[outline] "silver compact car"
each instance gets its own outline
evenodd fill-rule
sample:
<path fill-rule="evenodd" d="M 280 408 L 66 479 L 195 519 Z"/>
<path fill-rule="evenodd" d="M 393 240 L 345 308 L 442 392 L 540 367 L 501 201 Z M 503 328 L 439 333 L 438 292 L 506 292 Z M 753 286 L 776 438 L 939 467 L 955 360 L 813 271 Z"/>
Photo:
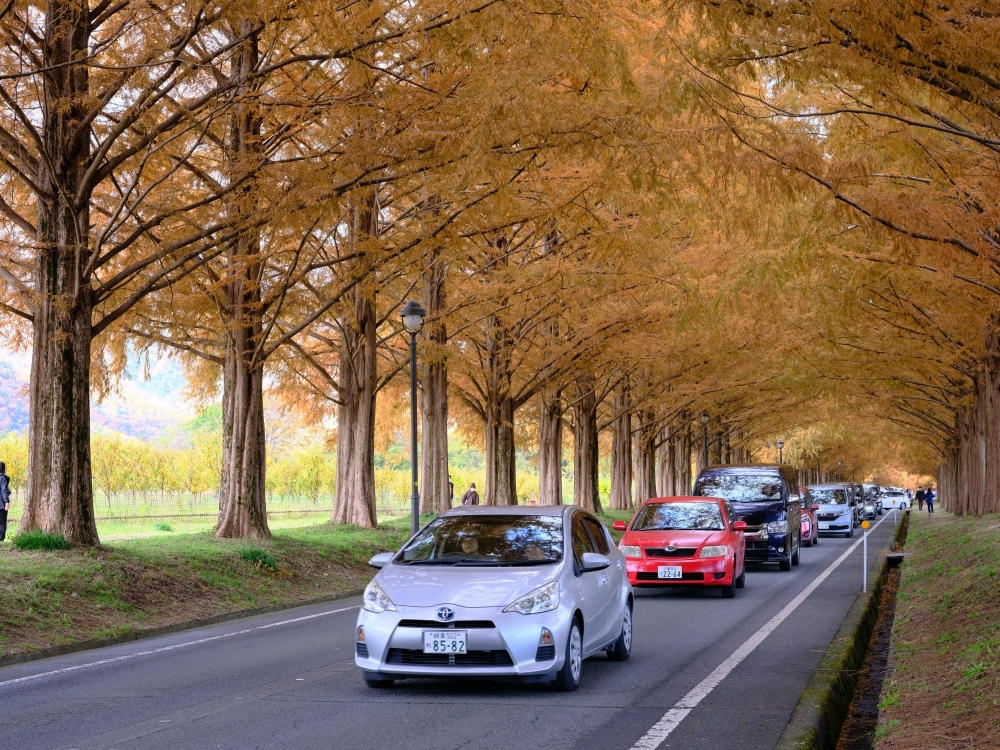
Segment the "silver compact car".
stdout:
<path fill-rule="evenodd" d="M 819 506 L 816 513 L 819 535 L 835 533 L 841 533 L 848 538 L 853 537 L 855 526 L 860 523 L 857 507 L 852 503 L 852 490 L 850 484 L 826 484 L 807 487 L 807 502 Z"/>
<path fill-rule="evenodd" d="M 524 507 L 466 506 L 447 511 L 421 529 L 399 552 L 378 554 L 369 562 L 380 570 L 365 590 L 355 632 L 356 662 L 370 688 L 385 688 L 402 678 L 472 677 L 547 682 L 562 690 L 575 690 L 581 682 L 583 660 L 604 650 L 612 660 L 628 660 L 631 651 L 633 593 L 625 572 L 625 561 L 601 521 L 577 506 Z"/>

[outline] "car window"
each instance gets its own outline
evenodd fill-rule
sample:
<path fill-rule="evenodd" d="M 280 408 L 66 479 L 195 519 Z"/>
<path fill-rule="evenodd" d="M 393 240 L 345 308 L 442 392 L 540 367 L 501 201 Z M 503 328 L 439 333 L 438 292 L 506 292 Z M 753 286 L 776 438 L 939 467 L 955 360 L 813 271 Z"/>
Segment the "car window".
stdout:
<path fill-rule="evenodd" d="M 609 554 L 610 548 L 602 525 L 596 519 L 588 517 L 584 517 L 583 521 L 590 533 L 598 553 L 605 555 Z"/>
<path fill-rule="evenodd" d="M 574 555 L 578 564 L 582 563 L 582 554 L 589 552 L 595 552 L 592 541 L 583 524 L 583 515 L 578 513 L 573 516 L 571 528 L 572 543 Z"/>
<path fill-rule="evenodd" d="M 709 502 L 648 503 L 639 511 L 631 528 L 636 531 L 671 530 L 723 530 L 724 526 L 721 512 L 717 501 Z"/>
<path fill-rule="evenodd" d="M 693 491 L 693 496 L 715 497 L 741 503 L 760 502 L 772 502 L 781 500 L 782 482 L 781 477 L 775 474 L 727 474 L 722 472 L 702 475 L 698 480 Z"/>
<path fill-rule="evenodd" d="M 848 495 L 846 490 L 842 489 L 810 489 L 807 496 L 810 502 L 820 505 L 843 505 L 848 504 Z"/>
<path fill-rule="evenodd" d="M 539 565 L 559 562 L 562 558 L 563 538 L 563 522 L 560 516 L 497 515 L 471 515 L 439 516 L 420 531 L 396 558 L 399 564 L 426 565 L 470 565 L 477 566 L 512 565 Z"/>

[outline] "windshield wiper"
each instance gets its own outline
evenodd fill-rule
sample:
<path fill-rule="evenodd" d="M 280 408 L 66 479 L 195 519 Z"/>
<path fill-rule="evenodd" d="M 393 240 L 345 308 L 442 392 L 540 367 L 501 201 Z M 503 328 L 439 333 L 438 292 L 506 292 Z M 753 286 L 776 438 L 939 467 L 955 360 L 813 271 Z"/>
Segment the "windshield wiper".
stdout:
<path fill-rule="evenodd" d="M 407 564 L 412 565 L 455 565 L 464 560 L 458 559 L 452 559 L 434 558 L 436 559 L 418 560 L 403 561 Z"/>

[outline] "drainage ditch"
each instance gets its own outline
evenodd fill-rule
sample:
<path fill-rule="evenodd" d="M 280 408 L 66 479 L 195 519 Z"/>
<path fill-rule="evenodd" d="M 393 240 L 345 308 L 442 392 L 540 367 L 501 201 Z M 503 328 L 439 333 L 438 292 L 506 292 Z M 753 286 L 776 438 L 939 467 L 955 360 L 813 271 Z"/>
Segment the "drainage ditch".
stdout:
<path fill-rule="evenodd" d="M 866 655 L 858 673 L 855 690 L 836 745 L 836 750 L 872 750 L 879 713 L 878 705 L 888 667 L 892 629 L 896 608 L 896 597 L 901 576 L 900 562 L 902 555 L 890 555 L 880 598 L 878 616 L 868 646 Z M 899 528 L 892 552 L 901 553 L 905 544 L 909 520 L 907 516 Z"/>

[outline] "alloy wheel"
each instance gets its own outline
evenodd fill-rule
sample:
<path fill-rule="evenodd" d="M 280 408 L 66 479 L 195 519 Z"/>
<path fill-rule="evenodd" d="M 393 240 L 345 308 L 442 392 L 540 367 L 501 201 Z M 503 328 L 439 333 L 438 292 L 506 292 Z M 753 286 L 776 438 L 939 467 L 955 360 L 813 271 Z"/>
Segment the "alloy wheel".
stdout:
<path fill-rule="evenodd" d="M 582 644 L 579 628 L 573 627 L 570 634 L 569 650 L 570 668 L 574 681 L 579 682 L 582 672 Z"/>

